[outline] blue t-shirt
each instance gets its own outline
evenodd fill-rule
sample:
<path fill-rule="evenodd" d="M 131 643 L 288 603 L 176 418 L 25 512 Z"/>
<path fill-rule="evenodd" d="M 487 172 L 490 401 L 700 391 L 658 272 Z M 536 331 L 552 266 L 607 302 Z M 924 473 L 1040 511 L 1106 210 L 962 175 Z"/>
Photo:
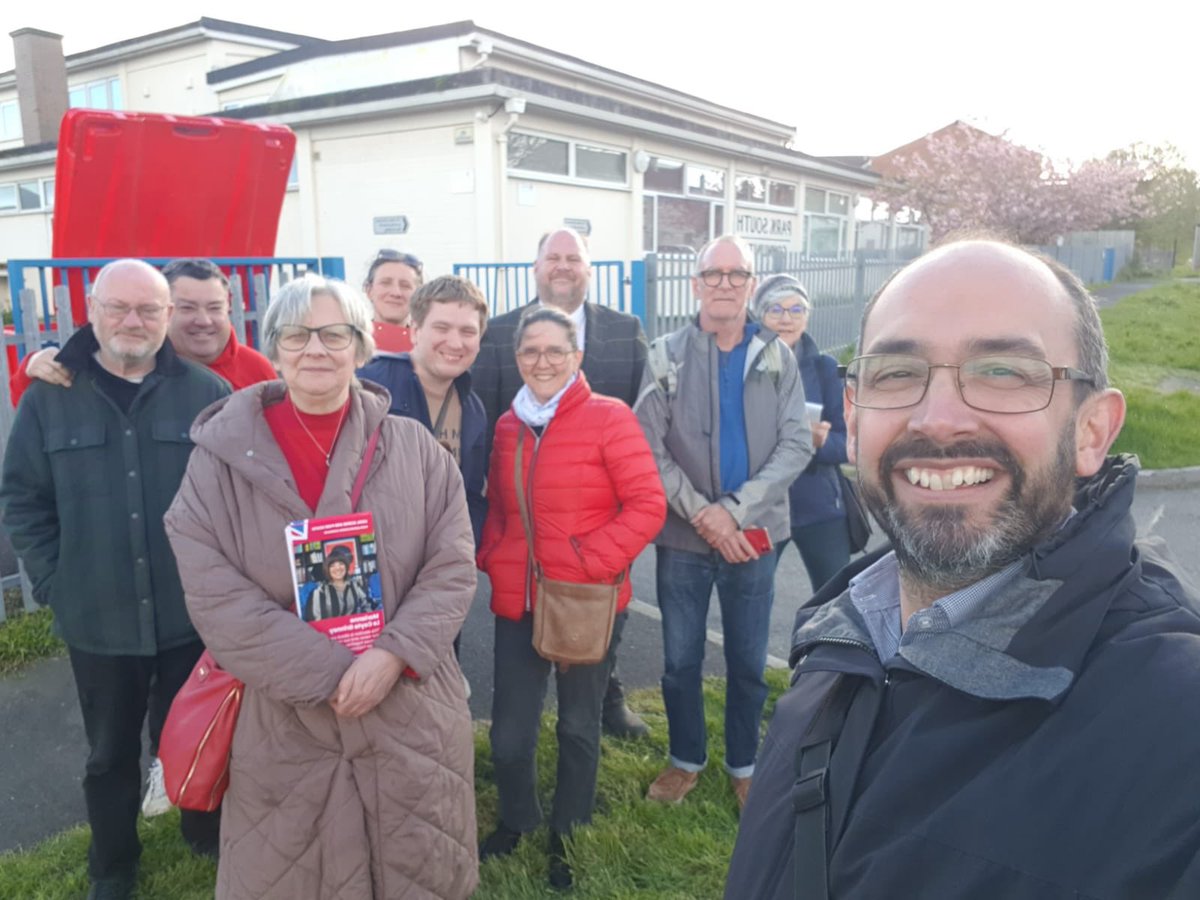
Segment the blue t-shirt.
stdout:
<path fill-rule="evenodd" d="M 759 329 L 758 323 L 747 321 L 742 341 L 730 351 L 718 351 L 719 370 L 718 375 L 720 432 L 719 436 L 721 489 L 723 493 L 736 492 L 749 477 L 749 461 L 744 410 L 744 372 L 748 345 Z"/>

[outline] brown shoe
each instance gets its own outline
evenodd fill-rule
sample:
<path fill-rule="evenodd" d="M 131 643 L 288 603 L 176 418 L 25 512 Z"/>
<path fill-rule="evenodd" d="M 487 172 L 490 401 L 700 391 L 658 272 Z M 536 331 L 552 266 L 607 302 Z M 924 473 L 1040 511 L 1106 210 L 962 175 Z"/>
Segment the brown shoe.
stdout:
<path fill-rule="evenodd" d="M 692 789 L 696 786 L 700 773 L 687 771 L 670 765 L 652 783 L 647 792 L 647 799 L 660 802 L 675 804 L 680 803 Z"/>
<path fill-rule="evenodd" d="M 738 803 L 739 810 L 744 808 L 751 785 L 752 780 L 751 777 L 739 777 L 730 775 L 730 781 Z"/>

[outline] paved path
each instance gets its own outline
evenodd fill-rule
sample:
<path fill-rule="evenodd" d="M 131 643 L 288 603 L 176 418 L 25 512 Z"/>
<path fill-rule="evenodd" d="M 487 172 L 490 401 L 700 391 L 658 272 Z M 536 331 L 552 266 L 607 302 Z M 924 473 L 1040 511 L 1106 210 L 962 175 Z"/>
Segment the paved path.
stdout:
<path fill-rule="evenodd" d="M 64 659 L 41 661 L 19 676 L 0 680 L 0 851 L 31 844 L 85 819 L 80 782 L 86 747 L 69 665 Z M 1134 511 L 1140 532 L 1164 538 L 1194 585 L 1200 585 L 1200 554 L 1196 553 L 1200 522 L 1200 476 L 1199 472 L 1179 486 L 1157 487 L 1153 476 L 1139 484 Z M 636 598 L 620 653 L 620 673 L 628 687 L 656 687 L 662 670 L 661 630 L 655 603 L 653 553 L 650 549 L 634 565 L 633 580 Z M 485 578 L 463 632 L 464 668 L 473 686 L 471 706 L 474 717 L 484 719 L 490 715 L 492 618 L 487 608 L 488 591 Z M 792 619 L 796 609 L 812 592 L 797 553 L 789 548 L 780 564 L 768 651 L 777 661 L 787 657 Z M 712 675 L 725 672 L 719 645 L 721 631 L 719 613 L 715 600 L 709 618 L 710 639 L 705 670 Z"/>

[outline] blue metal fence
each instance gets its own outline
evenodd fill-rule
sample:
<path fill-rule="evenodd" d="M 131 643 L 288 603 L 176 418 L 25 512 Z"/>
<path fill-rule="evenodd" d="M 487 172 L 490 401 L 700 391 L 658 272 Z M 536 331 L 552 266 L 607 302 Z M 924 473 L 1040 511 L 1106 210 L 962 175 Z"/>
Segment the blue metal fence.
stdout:
<path fill-rule="evenodd" d="M 12 303 L 13 325 L 17 334 L 28 332 L 27 339 L 19 344 L 19 354 L 36 331 L 24 328 L 24 320 L 29 308 L 27 291 L 31 290 L 42 327 L 47 329 L 54 318 L 54 311 L 67 296 L 76 296 L 80 301 L 90 293 L 91 282 L 98 270 L 113 258 L 76 258 L 72 259 L 10 259 L 7 264 Z M 243 301 L 242 308 L 248 321 L 256 321 L 261 300 L 268 300 L 271 288 L 310 271 L 341 279 L 345 277 L 344 260 L 340 257 L 217 257 L 212 260 L 227 272 L 236 291 Z M 147 262 L 160 268 L 170 262 L 171 258 L 146 258 Z M 252 326 L 248 339 L 257 346 L 256 327 Z"/>
<path fill-rule="evenodd" d="M 466 278 L 478 286 L 488 301 L 492 315 L 500 315 L 529 303 L 537 295 L 532 262 L 516 263 L 456 263 L 453 267 L 453 274 Z M 593 274 L 589 299 L 599 304 L 630 312 L 631 308 L 625 273 L 625 262 L 618 260 L 592 261 Z"/>
<path fill-rule="evenodd" d="M 832 257 L 810 258 L 793 252 L 765 251 L 758 252 L 754 269 L 762 276 L 783 272 L 796 276 L 807 287 L 814 308 L 809 327 L 814 338 L 823 349 L 838 349 L 854 342 L 865 303 L 891 274 L 908 262 L 908 257 L 881 257 L 876 253 L 850 253 Z M 694 253 L 652 253 L 630 263 L 628 281 L 623 261 L 594 261 L 590 300 L 639 316 L 650 339 L 686 324 L 699 310 L 691 284 L 696 262 Z M 529 303 L 536 294 L 531 263 L 457 263 L 452 271 L 480 286 L 495 316 Z"/>

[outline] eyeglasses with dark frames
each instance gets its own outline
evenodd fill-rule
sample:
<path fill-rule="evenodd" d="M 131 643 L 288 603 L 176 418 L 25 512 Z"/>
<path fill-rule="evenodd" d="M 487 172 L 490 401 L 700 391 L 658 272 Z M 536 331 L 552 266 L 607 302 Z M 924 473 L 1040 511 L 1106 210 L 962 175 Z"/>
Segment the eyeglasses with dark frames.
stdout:
<path fill-rule="evenodd" d="M 285 350 L 296 352 L 306 350 L 313 334 L 317 335 L 321 343 L 327 350 L 334 351 L 344 350 L 351 345 L 360 332 L 355 326 L 347 323 L 336 323 L 315 328 L 299 325 L 284 325 L 277 330 L 275 341 L 277 346 Z"/>
<path fill-rule="evenodd" d="M 521 364 L 530 367 L 536 366 L 543 356 L 551 366 L 557 366 L 564 363 L 571 351 L 563 348 L 550 348 L 542 351 L 532 348 L 516 350 L 516 357 Z"/>
<path fill-rule="evenodd" d="M 706 286 L 715 288 L 720 286 L 723 280 L 727 280 L 730 288 L 740 288 L 745 286 L 752 276 L 751 272 L 744 270 L 733 270 L 727 272 L 715 269 L 708 269 L 698 273 L 698 276 Z"/>
<path fill-rule="evenodd" d="M 1068 367 L 1056 367 L 1041 359 L 1021 356 L 991 355 L 971 357 L 958 364 L 932 364 L 918 357 L 898 354 L 868 354 L 854 359 L 838 370 L 852 387 L 848 397 L 855 407 L 880 410 L 900 409 L 918 405 L 926 395 L 933 368 L 956 369 L 955 385 L 965 405 L 980 411 L 1005 414 L 1016 414 L 1040 411 L 1050 406 L 1056 382 L 1075 381 L 1094 386 L 1094 380 L 1082 371 Z"/>

